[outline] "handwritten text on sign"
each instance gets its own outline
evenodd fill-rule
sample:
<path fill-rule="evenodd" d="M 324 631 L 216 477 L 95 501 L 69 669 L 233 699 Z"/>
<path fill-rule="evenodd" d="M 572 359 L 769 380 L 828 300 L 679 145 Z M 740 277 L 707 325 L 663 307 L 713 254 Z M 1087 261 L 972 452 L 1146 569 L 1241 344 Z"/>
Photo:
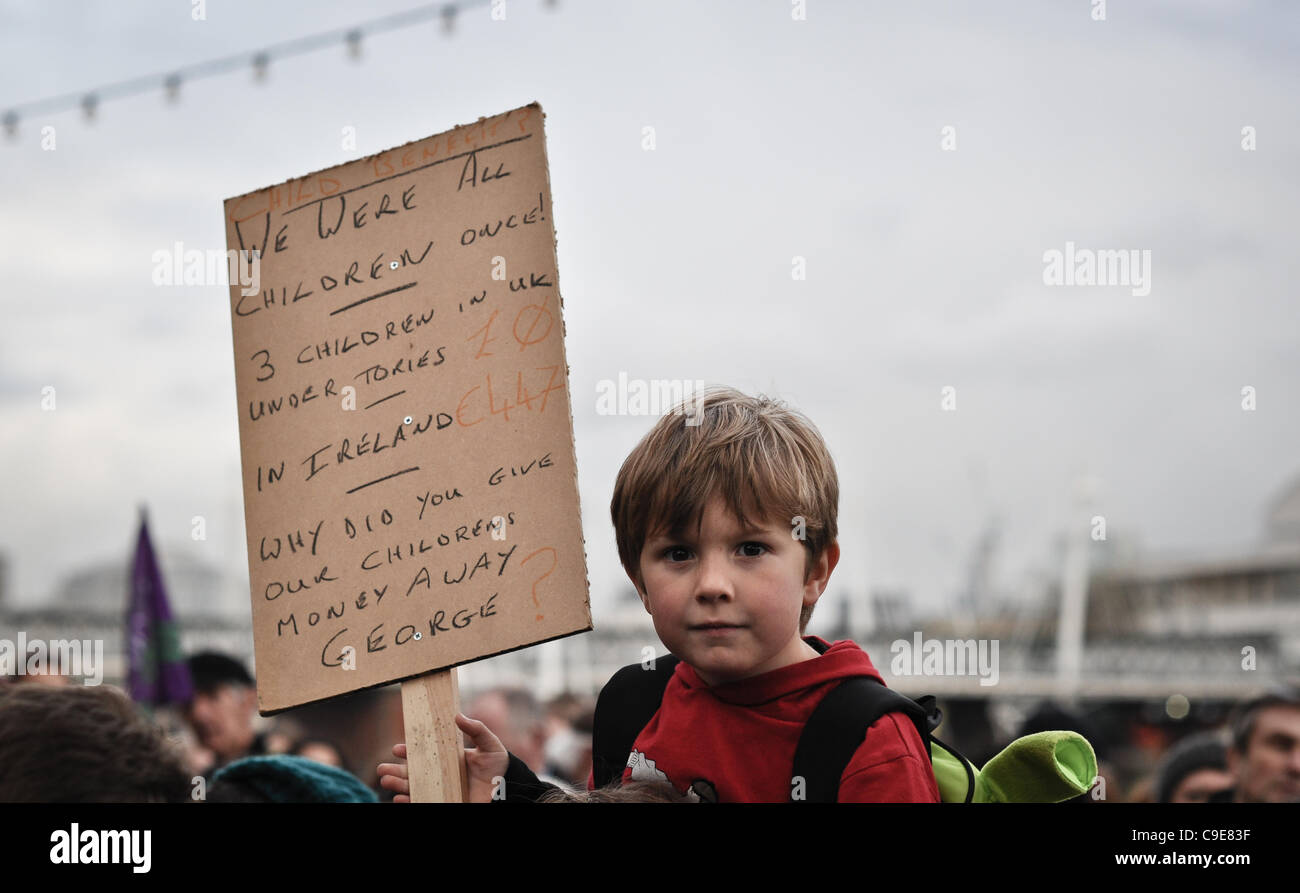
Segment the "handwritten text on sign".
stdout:
<path fill-rule="evenodd" d="M 228 248 L 258 253 L 261 292 L 247 297 L 234 285 L 230 292 L 260 710 L 266 713 L 450 666 L 591 628 L 542 115 L 537 104 L 225 202 Z"/>

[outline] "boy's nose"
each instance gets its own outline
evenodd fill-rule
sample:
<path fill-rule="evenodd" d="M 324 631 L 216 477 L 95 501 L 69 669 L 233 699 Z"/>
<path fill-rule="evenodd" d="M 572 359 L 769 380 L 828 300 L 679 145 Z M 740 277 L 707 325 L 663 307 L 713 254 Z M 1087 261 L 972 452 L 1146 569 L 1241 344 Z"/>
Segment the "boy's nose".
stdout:
<path fill-rule="evenodd" d="M 730 599 L 734 597 L 734 593 L 731 581 L 727 571 L 727 564 L 725 558 L 713 556 L 703 556 L 700 561 L 700 571 L 696 581 L 696 598 L 703 601 L 709 601 L 717 599 Z"/>

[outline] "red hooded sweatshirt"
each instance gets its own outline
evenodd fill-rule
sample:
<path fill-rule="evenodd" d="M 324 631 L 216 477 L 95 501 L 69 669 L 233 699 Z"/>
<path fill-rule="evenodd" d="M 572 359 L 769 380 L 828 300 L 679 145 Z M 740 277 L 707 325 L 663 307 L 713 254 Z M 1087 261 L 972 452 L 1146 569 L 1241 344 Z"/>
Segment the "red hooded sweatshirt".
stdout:
<path fill-rule="evenodd" d="M 667 685 L 660 708 L 637 738 L 622 779 L 665 779 L 689 795 L 719 802 L 787 802 L 791 793 L 791 772 L 797 743 L 804 726 L 817 704 L 843 678 L 868 675 L 884 683 L 865 652 L 850 639 L 829 645 L 817 637 L 804 638 L 821 655 L 740 681 L 707 686 L 686 662 L 679 663 Z M 940 802 L 937 785 L 918 730 L 905 715 L 891 712 L 874 723 L 841 776 L 838 802 Z"/>

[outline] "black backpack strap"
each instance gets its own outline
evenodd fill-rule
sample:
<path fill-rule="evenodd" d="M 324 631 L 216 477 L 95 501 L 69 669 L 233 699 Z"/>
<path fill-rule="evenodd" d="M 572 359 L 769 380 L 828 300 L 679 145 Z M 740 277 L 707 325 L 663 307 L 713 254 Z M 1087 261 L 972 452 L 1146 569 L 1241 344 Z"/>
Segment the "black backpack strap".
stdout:
<path fill-rule="evenodd" d="M 963 802 L 972 803 L 976 787 L 976 780 L 972 763 L 954 748 L 931 736 L 929 740 L 930 744 L 937 746 L 946 751 L 960 762 L 965 771 L 967 779 L 967 792 Z"/>
<path fill-rule="evenodd" d="M 657 712 L 667 685 L 680 659 L 670 654 L 655 658 L 653 667 L 647 669 L 640 664 L 626 666 L 619 670 L 602 689 L 597 699 L 593 727 L 593 780 L 596 788 L 603 787 L 621 778 L 636 738 Z"/>
<path fill-rule="evenodd" d="M 836 802 L 841 776 L 872 725 L 887 713 L 903 712 L 915 725 L 928 754 L 931 731 L 937 727 L 943 716 L 930 696 L 919 703 L 884 685 L 873 677 L 861 676 L 846 679 L 822 699 L 806 723 L 796 750 L 792 771 L 791 800 L 801 793 L 803 802 Z M 803 778 L 802 790 L 794 781 Z"/>

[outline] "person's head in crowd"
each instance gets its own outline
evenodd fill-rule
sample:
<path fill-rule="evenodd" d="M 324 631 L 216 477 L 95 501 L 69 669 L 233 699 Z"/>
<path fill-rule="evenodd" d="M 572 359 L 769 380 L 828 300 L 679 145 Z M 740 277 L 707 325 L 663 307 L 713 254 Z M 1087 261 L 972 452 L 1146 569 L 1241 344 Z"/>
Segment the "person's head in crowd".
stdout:
<path fill-rule="evenodd" d="M 256 751 L 257 736 L 253 725 L 257 702 L 253 679 L 241 662 L 227 655 L 215 652 L 204 652 L 192 656 L 188 662 L 194 688 L 194 696 L 185 709 L 186 719 L 193 727 L 202 746 L 212 751 L 222 764 Z"/>
<path fill-rule="evenodd" d="M 190 777 L 175 746 L 168 741 L 162 731 L 138 713 L 136 707 L 123 693 L 107 686 L 71 686 L 12 685 L 0 687 L 0 802 L 100 803 L 109 802 L 189 802 Z"/>
<path fill-rule="evenodd" d="M 303 757 L 325 765 L 351 771 L 339 747 L 330 741 L 318 738 L 304 738 L 294 744 L 289 751 L 290 755 Z"/>
<path fill-rule="evenodd" d="M 1238 705 L 1229 718 L 1231 741 L 1227 755 L 1227 765 L 1236 782 L 1233 797 L 1236 802 L 1300 802 L 1300 683 L 1292 679 Z"/>
<path fill-rule="evenodd" d="M 1162 758 L 1156 769 L 1155 792 L 1156 802 L 1169 803 L 1207 802 L 1211 797 L 1233 787 L 1233 777 L 1227 768 L 1227 743 L 1224 735 L 1218 732 L 1201 732 L 1187 736 L 1173 745 Z"/>
<path fill-rule="evenodd" d="M 218 770 L 207 793 L 206 802 L 233 803 L 299 803 L 378 802 L 376 794 L 345 770 L 301 756 L 284 754 L 241 758 Z"/>
<path fill-rule="evenodd" d="M 465 714 L 486 724 L 497 736 L 509 752 L 515 755 L 536 773 L 545 769 L 546 717 L 536 698 L 527 690 L 520 688 L 495 688 L 477 695 L 469 704 Z"/>
<path fill-rule="evenodd" d="M 696 798 L 678 791 L 672 784 L 660 781 L 636 780 L 592 790 L 566 791 L 559 789 L 549 791 L 538 799 L 538 803 L 679 803 L 696 802 Z"/>

